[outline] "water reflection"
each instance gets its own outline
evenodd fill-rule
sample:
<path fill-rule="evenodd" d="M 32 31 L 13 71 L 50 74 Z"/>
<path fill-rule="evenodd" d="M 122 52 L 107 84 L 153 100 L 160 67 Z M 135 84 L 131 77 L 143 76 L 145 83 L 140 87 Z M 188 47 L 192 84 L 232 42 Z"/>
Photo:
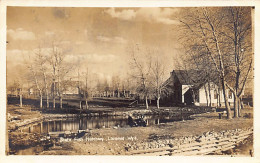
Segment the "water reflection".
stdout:
<path fill-rule="evenodd" d="M 128 122 L 128 118 L 126 117 L 111 116 L 107 117 L 90 117 L 70 118 L 58 120 L 44 121 L 40 123 L 28 126 L 27 128 L 23 129 L 23 132 L 35 133 L 48 134 L 49 132 L 66 131 L 73 131 L 90 129 L 105 128 L 110 128 L 115 126 L 120 127 L 124 127 L 129 125 Z M 160 117 L 146 116 L 144 119 L 146 123 L 147 126 L 154 125 L 161 123 L 164 123 L 178 121 L 185 119 L 189 119 L 188 115 L 186 118 L 180 117 Z"/>

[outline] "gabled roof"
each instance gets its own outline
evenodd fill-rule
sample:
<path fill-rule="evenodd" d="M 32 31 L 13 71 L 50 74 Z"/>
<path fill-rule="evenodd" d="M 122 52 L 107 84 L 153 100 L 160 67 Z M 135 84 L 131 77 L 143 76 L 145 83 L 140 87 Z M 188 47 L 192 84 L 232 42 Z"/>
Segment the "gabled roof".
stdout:
<path fill-rule="evenodd" d="M 169 87 L 169 88 L 173 86 L 176 79 L 180 82 L 181 85 L 191 85 L 194 89 L 198 89 L 206 83 L 208 82 L 206 79 L 206 74 L 202 74 L 207 72 L 196 70 L 174 70 L 171 72 L 171 76 L 162 84 L 164 87 Z M 218 85 L 218 80 L 217 76 L 212 75 L 210 81 L 217 85 Z"/>
<path fill-rule="evenodd" d="M 181 84 L 184 85 L 195 85 L 203 83 L 205 80 L 201 77 L 202 75 L 200 74 L 204 72 L 196 70 L 195 70 L 173 70 L 171 74 L 174 78 L 176 76 Z"/>

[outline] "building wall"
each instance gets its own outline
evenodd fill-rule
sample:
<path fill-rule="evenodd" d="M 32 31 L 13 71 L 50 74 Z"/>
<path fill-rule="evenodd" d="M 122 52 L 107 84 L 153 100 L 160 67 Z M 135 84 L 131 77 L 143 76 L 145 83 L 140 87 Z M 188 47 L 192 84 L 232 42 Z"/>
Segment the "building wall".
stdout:
<path fill-rule="evenodd" d="M 210 84 L 211 88 L 210 92 L 211 96 L 211 103 L 214 105 L 212 106 L 216 106 L 218 101 L 216 91 L 218 90 L 218 86 L 211 82 Z M 210 99 L 209 96 L 209 92 L 208 95 L 207 96 L 206 94 L 204 87 L 203 85 L 199 90 L 199 106 L 200 104 L 202 106 L 207 105 L 207 97 L 208 96 L 208 99 Z M 233 94 L 228 90 L 227 89 L 228 98 L 228 102 L 231 104 L 233 104 L 234 98 Z M 223 92 L 221 89 L 219 92 L 219 99 L 222 106 L 225 102 Z M 207 89 L 207 93 L 208 91 L 208 87 L 207 82 L 205 85 Z"/>
<path fill-rule="evenodd" d="M 173 91 L 174 93 L 173 98 L 174 96 L 173 103 L 176 104 L 181 104 L 182 102 L 182 86 L 178 79 L 176 78 L 174 78 L 173 82 L 174 80 L 174 90 Z"/>

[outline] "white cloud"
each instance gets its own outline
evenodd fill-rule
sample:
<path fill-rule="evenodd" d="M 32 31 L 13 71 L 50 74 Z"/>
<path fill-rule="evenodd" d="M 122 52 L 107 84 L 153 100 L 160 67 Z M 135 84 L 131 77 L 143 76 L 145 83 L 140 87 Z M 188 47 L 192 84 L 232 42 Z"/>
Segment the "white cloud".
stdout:
<path fill-rule="evenodd" d="M 13 49 L 11 50 L 7 50 L 6 53 L 7 64 L 11 66 L 14 66 L 20 64 L 24 64 L 25 60 L 28 61 L 28 59 L 30 52 L 25 50 Z"/>
<path fill-rule="evenodd" d="M 67 55 L 66 57 L 66 61 L 73 62 L 82 62 L 98 64 L 99 63 L 106 63 L 113 62 L 117 59 L 115 55 L 109 54 L 103 55 L 105 54 L 70 54 L 72 55 Z"/>
<path fill-rule="evenodd" d="M 172 16 L 178 12 L 179 10 L 180 9 L 168 8 L 140 8 L 137 12 L 137 16 L 143 17 L 146 21 L 153 22 L 161 23 L 166 24 L 178 24 L 180 23 L 176 20 L 172 19 Z"/>
<path fill-rule="evenodd" d="M 27 31 L 21 28 L 19 28 L 15 30 L 11 29 L 7 30 L 7 33 L 12 39 L 17 40 L 35 40 L 36 38 L 35 39 L 35 34 L 33 32 Z"/>
<path fill-rule="evenodd" d="M 104 55 L 92 54 L 88 54 L 87 56 L 86 54 L 86 58 L 89 62 L 98 63 L 109 62 L 113 62 L 116 58 L 114 55 L 110 54 Z"/>
<path fill-rule="evenodd" d="M 136 13 L 135 11 L 131 9 L 127 9 L 120 11 L 115 11 L 115 10 L 114 8 L 110 8 L 104 12 L 108 13 L 110 15 L 112 16 L 110 17 L 117 18 L 124 20 L 130 20 L 136 17 Z"/>
<path fill-rule="evenodd" d="M 123 43 L 123 44 L 127 42 L 127 40 L 121 37 L 116 36 L 114 37 L 108 38 L 110 37 L 102 36 L 97 36 L 97 39 L 100 41 L 107 42 L 122 43 Z"/>
<path fill-rule="evenodd" d="M 177 20 L 173 20 L 168 18 L 160 18 L 156 20 L 158 21 L 156 22 L 159 22 L 165 24 L 169 24 L 169 25 L 173 24 L 177 25 L 181 23 Z"/>
<path fill-rule="evenodd" d="M 179 11 L 179 9 L 173 8 L 152 8 L 142 7 L 137 10 L 127 9 L 119 11 L 115 11 L 115 9 L 113 8 L 111 8 L 105 11 L 107 13 L 112 17 L 124 20 L 131 20 L 136 18 L 137 19 L 142 19 L 149 22 L 153 22 L 167 24 L 171 25 L 172 24 L 179 24 L 179 21 L 176 20 L 171 17 Z"/>

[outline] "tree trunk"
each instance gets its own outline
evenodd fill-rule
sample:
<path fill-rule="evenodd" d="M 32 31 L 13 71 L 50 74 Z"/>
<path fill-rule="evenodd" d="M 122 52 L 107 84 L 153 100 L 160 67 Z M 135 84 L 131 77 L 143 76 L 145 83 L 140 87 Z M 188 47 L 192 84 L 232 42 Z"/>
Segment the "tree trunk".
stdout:
<path fill-rule="evenodd" d="M 89 108 L 88 102 L 86 97 L 85 99 L 86 106 L 86 110 L 90 109 Z"/>
<path fill-rule="evenodd" d="M 242 99 L 238 98 L 238 117 L 241 117 L 241 100 Z"/>
<path fill-rule="evenodd" d="M 43 106 L 43 97 L 41 92 L 40 94 L 40 107 L 42 110 Z"/>
<path fill-rule="evenodd" d="M 53 98 L 53 109 L 55 109 L 55 105 L 56 101 L 55 100 L 55 95 Z"/>
<path fill-rule="evenodd" d="M 54 78 L 53 89 L 53 109 L 55 109 L 56 101 L 55 102 L 56 91 L 55 84 L 55 80 Z"/>
<path fill-rule="evenodd" d="M 46 98 L 46 107 L 49 108 L 49 95 L 48 91 L 47 78 L 44 70 L 42 68 L 44 79 L 45 88 Z"/>
<path fill-rule="evenodd" d="M 157 109 L 159 109 L 159 105 L 160 97 L 158 97 L 157 100 Z"/>
<path fill-rule="evenodd" d="M 234 117 L 237 118 L 238 116 L 238 98 L 236 94 L 234 94 Z"/>
<path fill-rule="evenodd" d="M 60 97 L 60 109 L 64 108 L 63 107 L 63 100 L 61 95 Z"/>
<path fill-rule="evenodd" d="M 218 87 L 217 92 L 217 106 L 220 107 L 221 107 L 220 93 L 220 89 Z"/>
<path fill-rule="evenodd" d="M 46 89 L 46 100 L 47 108 L 49 108 L 49 98 L 48 89 Z"/>
<path fill-rule="evenodd" d="M 19 90 L 20 102 L 20 107 L 23 107 L 22 96 L 21 89 Z"/>
<path fill-rule="evenodd" d="M 146 109 L 149 109 L 148 103 L 148 99 L 146 94 L 145 99 Z"/>
<path fill-rule="evenodd" d="M 79 103 L 79 107 L 80 111 L 82 108 L 81 104 L 82 102 L 80 99 Z"/>
<path fill-rule="evenodd" d="M 223 89 L 223 93 L 225 104 L 226 109 L 227 113 L 227 117 L 228 119 L 232 119 L 231 111 L 230 106 L 228 102 L 228 98 L 226 90 L 226 87 L 224 79 L 221 79 L 222 89 Z"/>
<path fill-rule="evenodd" d="M 240 99 L 241 109 L 244 109 L 244 104 L 242 98 L 242 96 Z"/>
<path fill-rule="evenodd" d="M 210 83 L 208 81 L 208 85 L 209 99 L 209 106 L 212 107 L 212 101 L 211 94 L 211 90 Z"/>
<path fill-rule="evenodd" d="M 118 88 L 118 95 L 117 93 L 118 97 L 119 99 L 120 97 L 120 93 Z"/>
<path fill-rule="evenodd" d="M 204 88 L 206 97 L 207 106 L 209 106 L 208 94 L 206 86 L 204 84 Z"/>

